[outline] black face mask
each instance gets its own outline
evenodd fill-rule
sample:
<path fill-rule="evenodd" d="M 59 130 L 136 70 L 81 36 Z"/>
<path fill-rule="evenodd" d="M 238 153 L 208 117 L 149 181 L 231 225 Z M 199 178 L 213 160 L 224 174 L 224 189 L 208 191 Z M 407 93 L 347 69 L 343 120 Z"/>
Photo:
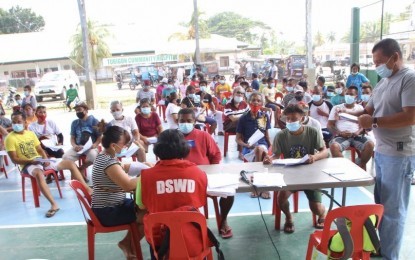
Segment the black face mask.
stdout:
<path fill-rule="evenodd" d="M 83 112 L 76 112 L 76 116 L 80 119 L 83 119 L 85 115 L 85 113 Z"/>
<path fill-rule="evenodd" d="M 301 101 L 303 98 L 303 96 L 295 96 L 295 98 L 297 101 Z"/>

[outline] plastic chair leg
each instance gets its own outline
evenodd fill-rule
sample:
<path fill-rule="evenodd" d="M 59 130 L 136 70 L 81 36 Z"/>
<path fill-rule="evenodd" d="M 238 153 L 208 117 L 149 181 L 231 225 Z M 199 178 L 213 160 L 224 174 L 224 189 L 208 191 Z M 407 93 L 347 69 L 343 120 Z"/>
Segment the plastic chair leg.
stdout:
<path fill-rule="evenodd" d="M 229 135 L 227 132 L 225 132 L 224 137 L 224 157 L 226 157 L 228 149 Z"/>
<path fill-rule="evenodd" d="M 90 260 L 94 260 L 95 240 L 95 233 L 93 227 L 92 227 L 89 225 L 87 225 L 88 241 L 88 259 Z"/>

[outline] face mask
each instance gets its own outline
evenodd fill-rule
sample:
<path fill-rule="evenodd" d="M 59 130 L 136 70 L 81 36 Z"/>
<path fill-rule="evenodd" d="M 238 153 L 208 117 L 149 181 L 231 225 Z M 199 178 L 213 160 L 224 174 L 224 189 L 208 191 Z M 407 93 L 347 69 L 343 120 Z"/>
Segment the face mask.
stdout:
<path fill-rule="evenodd" d="M 301 95 L 299 96 L 295 96 L 295 98 L 297 101 L 301 101 L 303 98 L 303 96 Z"/>
<path fill-rule="evenodd" d="M 313 95 L 312 98 L 314 102 L 319 102 L 321 100 L 321 96 L 319 95 Z"/>
<path fill-rule="evenodd" d="M 23 124 L 12 124 L 12 128 L 14 132 L 20 132 L 24 130 L 24 128 Z"/>
<path fill-rule="evenodd" d="M 114 119 L 121 119 L 122 117 L 122 115 L 123 111 L 114 111 L 116 112 L 111 112 L 112 116 L 113 114 Z"/>
<path fill-rule="evenodd" d="M 327 92 L 327 96 L 330 97 L 331 97 L 335 96 L 334 92 Z"/>
<path fill-rule="evenodd" d="M 76 112 L 76 116 L 80 119 L 83 119 L 85 115 L 85 113 L 83 112 Z"/>
<path fill-rule="evenodd" d="M 350 95 L 345 95 L 345 100 L 346 104 L 350 104 L 349 105 L 354 103 L 355 101 L 355 97 Z"/>
<path fill-rule="evenodd" d="M 189 94 L 189 96 L 188 94 L 189 98 L 195 99 L 196 95 L 194 94 Z"/>
<path fill-rule="evenodd" d="M 41 122 L 45 121 L 46 117 L 46 115 L 38 115 L 37 117 Z"/>
<path fill-rule="evenodd" d="M 364 95 L 361 95 L 361 98 L 363 102 L 368 102 L 370 98 L 370 95 L 366 94 L 362 94 Z"/>
<path fill-rule="evenodd" d="M 220 82 L 219 80 L 220 84 L 225 84 L 225 80 L 220 80 Z"/>
<path fill-rule="evenodd" d="M 24 94 L 27 98 L 30 94 L 30 92 L 28 91 L 24 91 Z"/>
<path fill-rule="evenodd" d="M 150 87 L 148 86 L 144 86 L 143 89 L 145 90 L 149 90 Z"/>
<path fill-rule="evenodd" d="M 173 89 L 173 85 L 168 85 L 167 88 L 171 89 L 172 87 Z"/>
<path fill-rule="evenodd" d="M 128 149 L 125 147 L 123 147 L 119 153 L 115 153 L 116 158 L 117 157 L 121 157 L 125 156 L 126 152 L 127 154 Z"/>
<path fill-rule="evenodd" d="M 250 109 L 255 115 L 261 108 L 261 106 L 257 105 L 250 105 Z"/>
<path fill-rule="evenodd" d="M 385 64 L 382 64 L 376 67 L 376 71 L 379 76 L 383 78 L 387 78 L 391 76 L 393 72 L 393 70 L 388 68 L 386 65 L 390 60 L 393 57 L 391 56 Z"/>
<path fill-rule="evenodd" d="M 252 92 L 246 92 L 245 95 L 247 100 L 249 100 L 250 96 L 251 96 Z"/>
<path fill-rule="evenodd" d="M 288 87 L 287 85 L 286 89 L 288 92 L 292 92 L 293 91 L 293 87 Z"/>
<path fill-rule="evenodd" d="M 22 103 L 22 100 L 16 100 L 17 103 L 20 107 Z"/>
<path fill-rule="evenodd" d="M 236 103 L 240 103 L 243 99 L 243 98 L 239 96 L 236 96 L 233 98 Z"/>
<path fill-rule="evenodd" d="M 194 128 L 194 124 L 192 123 L 180 123 L 178 124 L 179 128 L 179 132 L 180 131 L 184 134 L 189 134 Z"/>
<path fill-rule="evenodd" d="M 275 83 L 271 83 L 270 86 L 272 88 L 276 87 L 275 86 Z"/>
<path fill-rule="evenodd" d="M 291 132 L 295 132 L 299 130 L 301 126 L 300 121 L 296 121 L 294 122 L 289 122 L 291 123 L 287 122 L 286 124 L 286 128 Z"/>
<path fill-rule="evenodd" d="M 151 110 L 151 108 L 149 107 L 143 107 L 142 109 L 141 107 L 141 112 L 146 115 L 150 114 Z"/>
<path fill-rule="evenodd" d="M 73 86 L 70 86 L 70 89 L 73 89 Z"/>
<path fill-rule="evenodd" d="M 206 86 L 200 86 L 200 90 L 203 92 L 206 92 L 207 89 Z"/>
<path fill-rule="evenodd" d="M 357 75 L 358 72 L 352 72 L 351 75 Z"/>
<path fill-rule="evenodd" d="M 343 89 L 341 88 L 337 88 L 336 87 L 335 92 L 340 95 L 343 91 Z"/>

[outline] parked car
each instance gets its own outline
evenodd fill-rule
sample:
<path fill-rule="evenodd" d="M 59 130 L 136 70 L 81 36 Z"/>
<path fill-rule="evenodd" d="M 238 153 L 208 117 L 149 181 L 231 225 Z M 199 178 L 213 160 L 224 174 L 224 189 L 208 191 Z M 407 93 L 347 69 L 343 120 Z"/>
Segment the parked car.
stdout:
<path fill-rule="evenodd" d="M 35 85 L 34 91 L 36 98 L 37 102 L 42 102 L 44 97 L 60 98 L 65 101 L 66 97 L 66 91 L 71 83 L 78 91 L 80 84 L 79 78 L 73 70 L 63 70 L 51 72 L 44 74 L 40 81 Z"/>

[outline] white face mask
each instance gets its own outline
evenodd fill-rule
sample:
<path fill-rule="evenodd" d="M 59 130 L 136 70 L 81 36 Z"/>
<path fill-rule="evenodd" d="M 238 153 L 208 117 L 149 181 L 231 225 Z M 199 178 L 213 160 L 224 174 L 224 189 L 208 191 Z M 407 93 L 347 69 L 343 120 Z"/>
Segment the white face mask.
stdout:
<path fill-rule="evenodd" d="M 114 119 L 117 119 L 115 120 L 120 119 L 122 118 L 123 111 L 114 111 L 116 112 L 111 112 L 112 116 L 113 114 Z"/>
<path fill-rule="evenodd" d="M 238 96 L 234 96 L 234 100 L 237 104 L 238 103 L 242 102 L 243 98 L 243 97 Z"/>
<path fill-rule="evenodd" d="M 343 89 L 341 88 L 336 88 L 335 91 L 337 94 L 341 94 L 343 91 Z"/>

